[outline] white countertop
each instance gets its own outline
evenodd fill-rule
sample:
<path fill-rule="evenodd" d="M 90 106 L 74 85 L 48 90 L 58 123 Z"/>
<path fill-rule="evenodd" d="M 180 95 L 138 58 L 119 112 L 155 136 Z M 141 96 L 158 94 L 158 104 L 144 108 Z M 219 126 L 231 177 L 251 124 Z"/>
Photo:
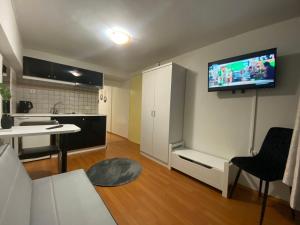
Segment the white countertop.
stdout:
<path fill-rule="evenodd" d="M 42 135 L 51 134 L 55 134 L 74 133 L 79 132 L 81 129 L 75 125 L 71 124 L 63 124 L 63 127 L 52 129 L 47 129 L 45 128 L 52 127 L 54 126 L 52 125 L 47 125 L 27 126 L 13 126 L 12 128 L 8 129 L 0 129 L 0 138 L 9 137 L 14 137 L 31 136 Z"/>
<path fill-rule="evenodd" d="M 79 117 L 96 116 L 105 116 L 107 115 L 101 114 L 62 114 L 64 113 L 60 114 L 43 113 L 15 113 L 10 115 L 13 117 Z"/>

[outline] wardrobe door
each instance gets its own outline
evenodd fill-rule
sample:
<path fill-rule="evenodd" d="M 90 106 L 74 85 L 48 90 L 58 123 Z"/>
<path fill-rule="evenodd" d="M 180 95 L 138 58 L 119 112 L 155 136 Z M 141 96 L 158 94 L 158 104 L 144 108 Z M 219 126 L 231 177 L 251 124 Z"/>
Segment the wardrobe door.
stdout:
<path fill-rule="evenodd" d="M 155 83 L 155 114 L 154 119 L 153 142 L 153 153 L 154 157 L 162 161 L 163 162 L 168 163 L 169 153 L 168 147 L 169 143 L 169 132 L 170 110 L 171 87 L 172 69 L 172 65 L 167 65 L 169 66 L 162 67 L 156 70 L 155 71 L 156 82 Z"/>
<path fill-rule="evenodd" d="M 150 155 L 153 156 L 153 127 L 154 119 L 153 121 L 154 109 L 154 92 L 155 78 L 150 71 L 147 73 L 143 74 L 142 89 L 142 110 L 141 139 L 141 151 Z"/>

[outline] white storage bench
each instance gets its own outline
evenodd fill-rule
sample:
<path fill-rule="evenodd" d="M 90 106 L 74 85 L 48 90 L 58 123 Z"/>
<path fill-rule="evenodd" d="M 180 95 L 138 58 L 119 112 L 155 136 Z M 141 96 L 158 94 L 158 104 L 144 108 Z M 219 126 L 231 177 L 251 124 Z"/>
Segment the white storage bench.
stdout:
<path fill-rule="evenodd" d="M 230 181 L 230 174 L 229 172 L 230 168 L 229 160 L 214 156 L 208 154 L 197 150 L 189 149 L 178 145 L 170 145 L 170 167 L 180 171 L 209 185 L 217 189 L 222 191 L 222 196 L 227 198 L 228 192 L 228 188 Z"/>

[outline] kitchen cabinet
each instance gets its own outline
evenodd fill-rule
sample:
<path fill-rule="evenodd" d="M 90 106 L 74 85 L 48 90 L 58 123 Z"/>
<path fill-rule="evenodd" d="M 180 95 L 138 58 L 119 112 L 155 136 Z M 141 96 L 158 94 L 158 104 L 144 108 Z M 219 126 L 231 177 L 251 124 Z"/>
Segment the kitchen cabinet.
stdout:
<path fill-rule="evenodd" d="M 23 57 L 23 75 L 30 76 L 47 79 L 51 79 L 52 75 L 52 65 L 47 61 L 38 59 L 34 59 L 29 57 Z"/>
<path fill-rule="evenodd" d="M 185 81 L 186 77 L 184 68 L 172 63 L 170 63 L 143 72 L 142 91 L 142 110 L 141 143 L 141 151 L 147 155 L 166 164 L 169 162 L 169 144 L 182 141 L 184 109 L 185 87 Z"/>
<path fill-rule="evenodd" d="M 104 116 L 100 117 L 86 117 L 85 122 L 85 128 L 87 132 L 85 138 L 86 144 L 90 147 L 100 145 L 105 145 L 106 143 L 106 117 Z"/>
<path fill-rule="evenodd" d="M 76 76 L 76 81 L 78 84 L 82 84 L 96 86 L 103 86 L 103 75 L 98 72 L 82 69 L 78 69 L 78 67 L 76 71 L 77 71 L 82 75 L 77 77 Z"/>
<path fill-rule="evenodd" d="M 98 87 L 103 87 L 103 73 L 84 69 L 72 66 L 61 64 L 43 60 L 38 59 L 24 56 L 23 59 L 23 78 L 30 79 L 35 79 L 51 82 L 61 83 L 73 85 L 84 85 Z"/>
<path fill-rule="evenodd" d="M 73 150 L 92 147 L 98 146 L 102 146 L 106 145 L 106 116 L 82 116 L 84 117 L 78 116 L 60 116 L 51 118 L 57 120 L 61 124 L 73 124 L 81 128 L 80 132 L 69 134 L 67 134 L 68 138 L 68 144 L 67 149 Z M 65 143 L 60 143 L 61 146 Z M 65 145 L 60 147 L 66 147 Z"/>
<path fill-rule="evenodd" d="M 52 63 L 53 74 L 50 79 L 51 79 L 68 82 L 75 84 L 76 80 L 76 77 L 69 71 L 74 71 L 74 67 L 66 65 L 56 63 Z"/>

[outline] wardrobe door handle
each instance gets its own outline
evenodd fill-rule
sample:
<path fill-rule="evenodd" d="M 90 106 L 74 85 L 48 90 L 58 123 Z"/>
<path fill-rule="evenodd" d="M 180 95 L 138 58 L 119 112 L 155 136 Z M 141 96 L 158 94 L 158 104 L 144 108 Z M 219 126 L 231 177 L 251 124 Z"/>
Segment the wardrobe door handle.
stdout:
<path fill-rule="evenodd" d="M 155 111 L 153 109 L 151 112 L 151 116 L 154 117 L 155 117 Z"/>

